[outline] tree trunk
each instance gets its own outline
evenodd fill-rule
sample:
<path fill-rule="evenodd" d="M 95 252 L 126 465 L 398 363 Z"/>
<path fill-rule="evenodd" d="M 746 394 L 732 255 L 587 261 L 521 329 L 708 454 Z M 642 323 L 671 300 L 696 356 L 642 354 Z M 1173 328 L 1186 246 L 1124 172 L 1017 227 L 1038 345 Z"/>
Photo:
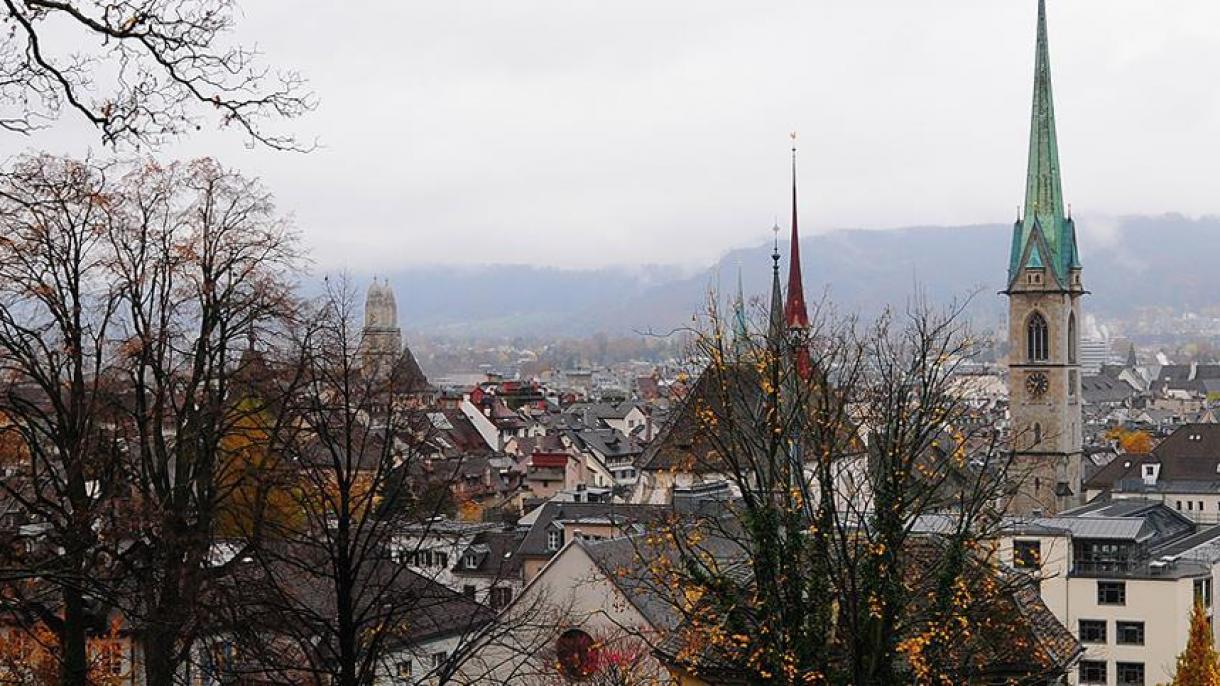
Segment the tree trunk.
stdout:
<path fill-rule="evenodd" d="M 87 615 L 83 595 L 79 590 L 69 586 L 63 589 L 64 613 L 64 621 L 60 638 L 62 643 L 63 661 L 60 683 L 64 686 L 88 686 L 87 628 Z"/>
<path fill-rule="evenodd" d="M 177 667 L 175 656 L 176 644 L 174 635 L 172 631 L 163 631 L 153 627 L 147 632 L 144 648 L 145 676 L 147 686 L 174 686 Z"/>

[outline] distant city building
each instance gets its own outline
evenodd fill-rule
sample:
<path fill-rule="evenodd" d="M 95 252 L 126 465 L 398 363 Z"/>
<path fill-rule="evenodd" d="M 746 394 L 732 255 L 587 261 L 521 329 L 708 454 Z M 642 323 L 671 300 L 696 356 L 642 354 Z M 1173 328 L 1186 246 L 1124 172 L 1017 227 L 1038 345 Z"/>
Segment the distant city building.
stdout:
<path fill-rule="evenodd" d="M 1111 347 L 1108 340 L 1097 338 L 1081 338 L 1079 345 L 1079 366 L 1081 374 L 1090 375 L 1098 374 L 1103 366 L 1111 362 Z"/>

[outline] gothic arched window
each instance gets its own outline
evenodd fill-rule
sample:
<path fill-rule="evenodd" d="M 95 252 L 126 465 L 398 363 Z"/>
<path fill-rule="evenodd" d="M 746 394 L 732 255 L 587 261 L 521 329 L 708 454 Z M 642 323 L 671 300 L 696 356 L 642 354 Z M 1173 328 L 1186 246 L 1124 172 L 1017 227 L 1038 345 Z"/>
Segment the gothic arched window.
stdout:
<path fill-rule="evenodd" d="M 1027 356 L 1029 361 L 1046 361 L 1049 356 L 1049 335 L 1047 322 L 1040 313 L 1035 312 L 1030 317 L 1027 323 Z"/>
<path fill-rule="evenodd" d="M 1068 360 L 1069 364 L 1077 364 L 1078 344 L 1076 321 L 1074 312 L 1069 316 L 1068 331 Z"/>

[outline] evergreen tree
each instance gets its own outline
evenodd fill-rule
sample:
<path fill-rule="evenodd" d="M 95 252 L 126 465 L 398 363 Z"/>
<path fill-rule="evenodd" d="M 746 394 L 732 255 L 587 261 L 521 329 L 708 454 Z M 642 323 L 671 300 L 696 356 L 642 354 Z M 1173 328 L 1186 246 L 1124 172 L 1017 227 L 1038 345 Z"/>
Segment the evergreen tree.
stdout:
<path fill-rule="evenodd" d="M 1220 686 L 1220 659 L 1214 645 L 1211 628 L 1202 603 L 1196 602 L 1192 615 L 1188 641 L 1185 651 L 1178 656 L 1176 671 L 1172 684 L 1176 686 Z"/>

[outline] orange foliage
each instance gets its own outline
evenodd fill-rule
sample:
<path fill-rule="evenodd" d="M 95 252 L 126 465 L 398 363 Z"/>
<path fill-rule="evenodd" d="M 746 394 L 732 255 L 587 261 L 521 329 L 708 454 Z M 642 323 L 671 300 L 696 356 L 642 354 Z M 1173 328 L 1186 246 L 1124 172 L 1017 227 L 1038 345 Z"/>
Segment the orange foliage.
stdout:
<path fill-rule="evenodd" d="M 60 682 L 59 640 L 55 633 L 41 623 L 29 629 L 14 627 L 0 628 L 0 684 L 7 686 L 54 686 Z M 113 622 L 107 634 L 88 639 L 89 670 L 88 686 L 122 686 L 132 682 L 129 659 L 130 642 L 120 634 L 120 625 Z"/>
<path fill-rule="evenodd" d="M 1196 602 L 1191 618 L 1191 625 L 1186 648 L 1178 657 L 1175 675 L 1171 686 L 1220 686 L 1220 659 L 1214 646 L 1211 629 L 1202 603 Z"/>
<path fill-rule="evenodd" d="M 1117 427 L 1106 432 L 1106 438 L 1118 442 L 1120 448 L 1127 453 L 1145 454 L 1151 452 L 1154 446 L 1153 438 L 1147 432 L 1136 430 L 1128 430 L 1121 427 Z"/>
<path fill-rule="evenodd" d="M 224 464 L 218 478 L 223 499 L 217 514 L 217 529 L 220 536 L 231 537 L 249 533 L 260 516 L 275 528 L 290 527 L 301 522 L 302 517 L 289 485 L 283 481 L 278 457 L 270 453 L 269 446 L 270 439 L 260 414 L 248 403 L 242 403 L 236 410 L 242 414 L 236 418 L 232 430 L 221 441 Z"/>

